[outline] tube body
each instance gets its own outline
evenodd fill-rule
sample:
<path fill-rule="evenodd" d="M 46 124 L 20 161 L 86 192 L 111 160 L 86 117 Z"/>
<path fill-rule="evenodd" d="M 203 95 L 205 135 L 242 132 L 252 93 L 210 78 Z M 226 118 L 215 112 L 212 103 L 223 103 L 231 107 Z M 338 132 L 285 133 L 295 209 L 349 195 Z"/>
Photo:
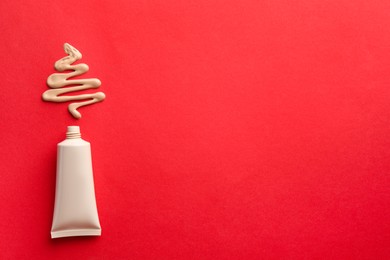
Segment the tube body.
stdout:
<path fill-rule="evenodd" d="M 56 185 L 55 202 L 53 219 L 51 233 L 51 237 L 55 238 L 73 236 L 101 236 L 101 228 L 98 216 L 94 187 L 91 152 L 90 143 L 81 139 L 80 132 L 69 139 L 69 133 L 72 133 L 72 127 L 68 127 L 67 139 L 57 145 L 57 162 Z M 76 131 L 77 132 L 78 127 L 73 127 Z"/>

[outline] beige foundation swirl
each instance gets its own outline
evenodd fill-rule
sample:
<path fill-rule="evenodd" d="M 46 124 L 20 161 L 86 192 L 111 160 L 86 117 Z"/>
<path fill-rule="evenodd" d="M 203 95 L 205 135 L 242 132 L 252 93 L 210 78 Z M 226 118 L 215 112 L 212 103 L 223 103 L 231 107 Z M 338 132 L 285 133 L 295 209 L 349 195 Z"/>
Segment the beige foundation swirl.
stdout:
<path fill-rule="evenodd" d="M 89 69 L 88 65 L 83 63 L 74 65 L 71 64 L 82 58 L 81 53 L 75 48 L 66 42 L 64 45 L 64 50 L 69 55 L 57 61 L 54 66 L 57 71 L 62 72 L 70 70 L 74 72 L 64 73 L 54 73 L 49 76 L 47 80 L 47 84 L 51 89 L 44 92 L 42 96 L 43 100 L 53 102 L 63 102 L 85 100 L 85 101 L 73 103 L 69 104 L 68 109 L 72 116 L 78 119 L 81 118 L 81 114 L 76 110 L 80 107 L 103 101 L 106 95 L 102 92 L 88 94 L 72 95 L 62 95 L 71 92 L 97 88 L 101 85 L 101 81 L 96 78 L 67 80 L 70 78 L 86 73 Z"/>

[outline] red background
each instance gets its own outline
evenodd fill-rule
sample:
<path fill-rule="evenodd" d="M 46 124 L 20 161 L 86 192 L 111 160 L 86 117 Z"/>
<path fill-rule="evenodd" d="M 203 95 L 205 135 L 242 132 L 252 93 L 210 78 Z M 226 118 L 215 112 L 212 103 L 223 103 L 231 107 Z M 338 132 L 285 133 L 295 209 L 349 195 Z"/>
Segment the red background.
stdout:
<path fill-rule="evenodd" d="M 246 0 L 152 1 L 143 0 L 125 1 L 2 1 L 0 3 L 1 103 L 0 258 L 5 259 L 241 259 L 330 259 L 384 259 L 390 257 L 390 180 L 390 1 L 337 0 L 263 1 Z M 92 143 L 96 194 L 102 229 L 102 237 L 50 239 L 55 187 L 56 144 L 65 138 L 66 125 L 80 125 L 83 137 Z M 108 96 L 103 103 L 81 108 L 82 120 L 74 120 L 67 111 L 67 104 L 42 102 L 41 95 L 47 89 L 46 78 L 54 72 L 53 63 L 66 55 L 62 49 L 65 41 L 79 49 L 91 70 L 81 78 L 98 77 L 102 82 L 101 90 Z"/>

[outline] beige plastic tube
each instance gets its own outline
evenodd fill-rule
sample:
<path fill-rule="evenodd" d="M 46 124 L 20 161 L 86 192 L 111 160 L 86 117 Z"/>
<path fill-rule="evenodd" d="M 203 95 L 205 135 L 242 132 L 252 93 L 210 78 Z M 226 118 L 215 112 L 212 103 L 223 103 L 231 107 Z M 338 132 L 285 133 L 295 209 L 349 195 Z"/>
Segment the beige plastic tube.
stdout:
<path fill-rule="evenodd" d="M 56 238 L 74 236 L 101 236 L 101 228 L 98 216 L 94 187 L 92 164 L 90 143 L 81 138 L 80 130 L 78 126 L 68 126 L 67 137 L 65 140 L 58 144 L 57 151 L 57 164 L 56 187 L 54 212 L 51 233 L 51 237 Z"/>

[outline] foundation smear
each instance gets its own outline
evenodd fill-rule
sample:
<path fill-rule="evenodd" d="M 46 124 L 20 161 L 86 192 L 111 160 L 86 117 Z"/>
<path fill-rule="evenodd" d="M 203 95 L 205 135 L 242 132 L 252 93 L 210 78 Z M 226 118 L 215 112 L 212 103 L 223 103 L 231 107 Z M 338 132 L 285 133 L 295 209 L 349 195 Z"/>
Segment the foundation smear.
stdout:
<path fill-rule="evenodd" d="M 71 65 L 76 61 L 82 59 L 82 54 L 75 48 L 66 42 L 64 45 L 64 49 L 68 56 L 62 58 L 56 62 L 54 66 L 56 70 L 60 72 L 69 71 L 74 71 L 67 73 L 54 73 L 49 76 L 47 80 L 47 84 L 51 89 L 44 92 L 42 96 L 43 100 L 53 102 L 58 102 L 81 101 L 83 102 L 76 102 L 69 104 L 68 109 L 74 118 L 81 119 L 81 114 L 77 109 L 80 107 L 103 101 L 106 95 L 102 92 L 88 94 L 72 95 L 64 95 L 66 93 L 98 88 L 101 84 L 100 80 L 96 78 L 86 79 L 80 79 L 68 80 L 70 78 L 81 75 L 87 72 L 89 68 L 87 64 L 80 63 L 82 64 Z"/>

